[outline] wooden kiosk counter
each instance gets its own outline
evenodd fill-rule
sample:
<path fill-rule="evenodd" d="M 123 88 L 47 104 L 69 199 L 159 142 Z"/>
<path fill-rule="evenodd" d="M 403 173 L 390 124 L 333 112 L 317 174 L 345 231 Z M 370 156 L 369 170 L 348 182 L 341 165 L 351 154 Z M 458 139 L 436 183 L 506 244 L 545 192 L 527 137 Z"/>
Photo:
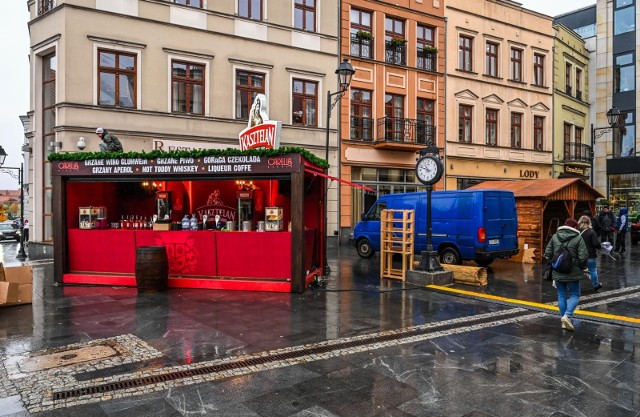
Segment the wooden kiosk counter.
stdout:
<path fill-rule="evenodd" d="M 327 163 L 300 148 L 281 148 L 276 150 L 214 150 L 138 153 L 92 153 L 52 154 L 54 257 L 55 281 L 61 283 L 136 286 L 136 249 L 148 246 L 164 246 L 167 252 L 170 287 L 294 292 L 301 293 L 325 265 L 324 169 Z"/>

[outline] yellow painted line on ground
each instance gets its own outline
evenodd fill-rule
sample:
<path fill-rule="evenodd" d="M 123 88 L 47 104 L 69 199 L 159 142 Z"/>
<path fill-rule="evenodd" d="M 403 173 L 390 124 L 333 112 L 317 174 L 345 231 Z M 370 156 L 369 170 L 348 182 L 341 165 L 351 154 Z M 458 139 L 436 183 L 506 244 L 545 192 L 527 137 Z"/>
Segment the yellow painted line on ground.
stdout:
<path fill-rule="evenodd" d="M 425 287 L 441 291 L 466 295 L 487 299 L 512 303 L 517 305 L 530 306 L 557 312 L 559 311 L 558 307 L 546 304 L 498 296 L 487 294 L 464 290 L 436 285 L 431 284 Z M 595 317 L 604 319 L 635 323 L 640 323 L 640 319 L 636 318 L 605 313 L 582 310 L 577 309 L 574 313 L 579 315 Z"/>

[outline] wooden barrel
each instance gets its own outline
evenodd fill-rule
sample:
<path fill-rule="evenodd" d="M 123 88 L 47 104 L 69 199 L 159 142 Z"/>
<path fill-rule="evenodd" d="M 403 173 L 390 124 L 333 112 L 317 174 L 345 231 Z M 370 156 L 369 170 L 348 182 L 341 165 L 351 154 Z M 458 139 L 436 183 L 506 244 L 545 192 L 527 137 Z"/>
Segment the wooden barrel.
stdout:
<path fill-rule="evenodd" d="M 167 289 L 168 279 L 168 258 L 165 246 L 142 246 L 137 248 L 136 257 L 136 269 L 135 274 L 137 286 L 139 292 L 159 292 Z"/>

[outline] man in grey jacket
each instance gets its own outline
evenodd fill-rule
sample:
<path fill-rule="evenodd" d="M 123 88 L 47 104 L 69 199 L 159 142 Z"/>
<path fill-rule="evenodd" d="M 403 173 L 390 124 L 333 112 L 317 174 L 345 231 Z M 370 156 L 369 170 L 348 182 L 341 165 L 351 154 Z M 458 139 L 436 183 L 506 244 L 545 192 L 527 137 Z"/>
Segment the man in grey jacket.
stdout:
<path fill-rule="evenodd" d="M 586 266 L 588 255 L 588 251 L 585 243 L 577 229 L 578 225 L 577 221 L 572 218 L 568 218 L 552 237 L 545 249 L 544 256 L 548 259 L 552 259 L 555 252 L 562 247 L 566 247 L 571 252 L 573 260 L 572 266 L 570 272 L 564 273 L 554 270 L 552 276 L 557 288 L 559 310 L 561 318 L 561 324 L 562 328 L 570 331 L 574 331 L 574 327 L 571 319 L 579 302 L 580 292 L 580 280 L 583 276 L 583 270 Z"/>
<path fill-rule="evenodd" d="M 108 132 L 106 129 L 100 127 L 96 129 L 96 133 L 102 140 L 104 142 L 99 144 L 99 148 L 101 152 L 122 152 L 123 150 L 122 144 L 116 136 Z"/>

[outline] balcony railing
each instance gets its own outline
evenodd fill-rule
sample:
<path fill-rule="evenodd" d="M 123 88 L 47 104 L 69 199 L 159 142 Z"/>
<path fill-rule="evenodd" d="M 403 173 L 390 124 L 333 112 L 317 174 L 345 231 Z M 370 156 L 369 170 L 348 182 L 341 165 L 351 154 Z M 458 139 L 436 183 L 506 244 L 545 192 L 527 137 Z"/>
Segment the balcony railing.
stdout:
<path fill-rule="evenodd" d="M 351 34 L 351 55 L 363 58 L 373 59 L 374 43 L 374 38 L 364 38 L 360 37 L 355 34 Z"/>
<path fill-rule="evenodd" d="M 37 8 L 38 15 L 41 15 L 51 10 L 55 7 L 55 0 L 38 0 L 38 10 Z"/>
<path fill-rule="evenodd" d="M 366 118 L 353 116 L 351 118 L 351 130 L 350 139 L 354 140 L 371 141 L 373 140 L 373 134 L 374 120 L 370 118 Z"/>
<path fill-rule="evenodd" d="M 572 93 L 572 87 L 570 86 L 565 86 L 565 93 L 570 96 Z"/>
<path fill-rule="evenodd" d="M 385 41 L 385 62 L 395 64 L 402 65 L 406 65 L 406 44 L 398 44 L 391 41 Z"/>
<path fill-rule="evenodd" d="M 437 71 L 437 52 L 428 52 L 423 49 L 419 48 L 417 52 L 417 68 L 429 71 Z"/>
<path fill-rule="evenodd" d="M 377 120 L 377 141 L 397 142 L 426 145 L 429 142 L 436 143 L 436 130 L 435 126 L 429 125 L 423 121 L 412 119 L 385 117 Z"/>
<path fill-rule="evenodd" d="M 564 144 L 564 162 L 590 162 L 592 157 L 592 150 L 591 146 L 581 143 L 569 142 Z"/>
<path fill-rule="evenodd" d="M 576 90 L 576 99 L 578 100 L 582 100 L 582 91 L 578 90 Z"/>

